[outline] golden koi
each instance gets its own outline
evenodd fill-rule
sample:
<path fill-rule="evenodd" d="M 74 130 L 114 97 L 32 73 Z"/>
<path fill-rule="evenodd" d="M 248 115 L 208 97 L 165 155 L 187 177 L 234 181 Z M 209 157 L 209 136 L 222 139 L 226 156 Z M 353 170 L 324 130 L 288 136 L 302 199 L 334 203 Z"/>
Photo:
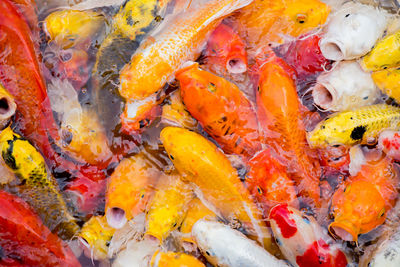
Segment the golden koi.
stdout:
<path fill-rule="evenodd" d="M 176 229 L 180 226 L 186 215 L 186 212 L 188 208 L 188 204 L 194 196 L 193 192 L 190 186 L 181 180 L 179 173 L 174 173 L 160 177 L 153 199 L 149 202 L 149 208 L 146 214 L 146 222 L 147 222 L 145 235 L 157 238 L 160 243 L 168 236 L 170 232 Z"/>
<path fill-rule="evenodd" d="M 160 138 L 170 158 L 179 172 L 183 175 L 183 179 L 190 181 L 195 187 L 195 193 L 202 196 L 206 201 L 214 206 L 223 217 L 233 223 L 239 222 L 249 233 L 258 237 L 260 242 L 272 253 L 277 253 L 276 246 L 262 219 L 262 215 L 253 202 L 248 192 L 244 187 L 237 174 L 237 172 L 223 153 L 218 150 L 217 147 L 205 138 L 198 134 L 185 129 L 174 127 L 166 127 L 161 131 Z"/>

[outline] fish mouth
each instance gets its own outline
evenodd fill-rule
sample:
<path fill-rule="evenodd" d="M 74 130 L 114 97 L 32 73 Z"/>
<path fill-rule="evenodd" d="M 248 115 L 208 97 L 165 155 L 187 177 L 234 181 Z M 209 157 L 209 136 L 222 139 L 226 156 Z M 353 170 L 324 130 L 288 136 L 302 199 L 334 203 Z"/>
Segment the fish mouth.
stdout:
<path fill-rule="evenodd" d="M 327 84 L 317 83 L 312 90 L 312 95 L 314 103 L 319 107 L 324 110 L 330 110 L 334 106 L 335 98 L 335 92 L 333 88 Z"/>
<path fill-rule="evenodd" d="M 112 228 L 119 229 L 123 227 L 126 223 L 127 222 L 126 213 L 122 208 L 117 207 L 113 207 L 109 209 L 108 209 L 106 213 L 106 216 L 107 222 Z"/>
<path fill-rule="evenodd" d="M 232 58 L 227 61 L 226 66 L 227 71 L 232 74 L 239 74 L 243 73 L 247 71 L 247 65 L 243 59 L 239 58 Z"/>
<path fill-rule="evenodd" d="M 353 241 L 357 242 L 359 230 L 351 223 L 347 221 L 334 221 L 329 225 L 328 229 L 331 234 L 345 241 Z"/>
<path fill-rule="evenodd" d="M 320 48 L 323 55 L 326 59 L 337 61 L 341 61 L 341 60 L 345 59 L 346 52 L 342 43 L 337 40 L 327 38 L 329 39 L 322 39 L 320 43 Z"/>

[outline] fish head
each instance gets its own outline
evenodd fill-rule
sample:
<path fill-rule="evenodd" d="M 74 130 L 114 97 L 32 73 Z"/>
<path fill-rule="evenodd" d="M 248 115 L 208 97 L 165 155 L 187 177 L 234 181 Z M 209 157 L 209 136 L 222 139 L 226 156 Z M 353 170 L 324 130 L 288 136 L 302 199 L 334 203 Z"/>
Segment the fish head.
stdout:
<path fill-rule="evenodd" d="M 332 213 L 335 219 L 329 226 L 329 231 L 336 236 L 347 241 L 357 241 L 359 234 L 367 233 L 384 222 L 386 218 L 386 204 L 381 194 L 373 183 L 367 181 L 359 180 L 357 181 L 349 182 L 344 186 L 338 189 L 335 193 L 332 200 Z"/>
<path fill-rule="evenodd" d="M 113 157 L 107 143 L 107 138 L 100 123 L 97 118 L 96 115 L 90 112 L 84 112 L 78 115 L 71 113 L 73 115 L 66 117 L 64 122 L 61 126 L 60 131 L 61 141 L 62 147 L 76 158 L 85 162 L 96 165 L 107 161 Z"/>
<path fill-rule="evenodd" d="M 315 127 L 312 131 L 307 133 L 307 138 L 308 142 L 311 147 L 317 147 L 324 148 L 328 146 L 337 146 L 347 144 L 353 144 L 357 142 L 362 140 L 363 136 L 366 131 L 366 128 L 352 127 L 354 128 L 348 126 L 349 122 L 351 122 L 351 113 L 342 113 L 335 116 L 327 117 Z"/>
<path fill-rule="evenodd" d="M 239 36 L 232 28 L 225 24 L 221 23 L 213 32 L 210 36 L 207 45 L 205 53 L 206 60 L 209 65 L 218 65 L 221 67 L 226 69 L 229 73 L 236 74 L 246 72 L 248 64 L 247 57 L 246 46 L 243 40 Z"/>
<path fill-rule="evenodd" d="M 142 133 L 146 127 L 150 125 L 157 117 L 161 113 L 161 108 L 158 104 L 159 100 L 155 94 L 145 99 L 129 101 L 126 103 L 124 112 L 120 115 L 121 123 L 121 131 L 133 135 Z"/>
<path fill-rule="evenodd" d="M 84 225 L 78 234 L 78 238 L 84 249 L 86 254 L 90 257 L 92 255 L 97 259 L 106 259 L 108 250 L 108 245 L 116 229 L 109 227 L 106 220 L 104 216 L 93 216 Z"/>
<path fill-rule="evenodd" d="M 318 0 L 299 0 L 301 1 L 293 0 L 289 0 L 286 4 L 286 8 L 281 18 L 283 26 L 290 27 L 288 34 L 296 37 L 324 24 L 325 23 L 330 12 L 330 7 L 326 4 Z"/>
<path fill-rule="evenodd" d="M 299 205 L 294 184 L 292 180 L 288 177 L 285 166 L 279 163 L 277 159 L 272 156 L 270 150 L 264 150 L 249 161 L 250 170 L 246 178 L 246 183 L 252 196 L 256 198 L 263 208 L 264 213 L 264 217 L 268 217 L 269 209 L 276 204 L 282 203 L 286 203 L 297 208 Z"/>

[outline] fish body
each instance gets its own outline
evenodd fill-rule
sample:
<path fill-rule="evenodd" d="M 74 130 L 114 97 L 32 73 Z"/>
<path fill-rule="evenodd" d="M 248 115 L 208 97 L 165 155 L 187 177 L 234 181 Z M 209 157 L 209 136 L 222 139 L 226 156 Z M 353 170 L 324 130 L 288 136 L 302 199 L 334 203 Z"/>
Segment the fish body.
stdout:
<path fill-rule="evenodd" d="M 178 173 L 173 173 L 161 177 L 157 185 L 155 194 L 149 204 L 149 208 L 146 213 L 146 230 L 145 235 L 151 236 L 157 238 L 162 243 L 165 238 L 174 230 L 180 227 L 185 217 L 190 202 L 194 197 L 193 191 L 189 185 L 182 181 Z"/>
<path fill-rule="evenodd" d="M 121 228 L 126 222 L 130 220 L 138 214 L 146 209 L 146 206 L 153 193 L 153 187 L 159 175 L 158 171 L 146 160 L 142 153 L 140 153 L 132 157 L 123 159 L 114 171 L 109 180 L 106 193 L 106 204 L 105 211 L 107 219 L 109 225 L 115 228 Z"/>
<path fill-rule="evenodd" d="M 223 23 L 221 23 L 211 34 L 207 42 L 207 45 L 204 53 L 205 59 L 210 68 L 216 69 L 220 73 L 224 73 L 228 72 L 234 74 L 243 73 L 247 71 L 248 61 L 247 59 L 246 44 L 234 30 L 233 28 Z"/>
<path fill-rule="evenodd" d="M 331 209 L 333 215 L 335 219 L 329 226 L 329 231 L 333 233 L 344 240 L 353 241 L 357 241 L 359 234 L 367 233 L 383 223 L 385 220 L 388 212 L 394 205 L 398 194 L 397 190 L 399 181 L 391 161 L 385 158 L 377 162 L 369 162 L 361 167 L 361 170 L 354 176 L 349 178 L 339 186 L 332 198 Z"/>
<path fill-rule="evenodd" d="M 380 132 L 386 129 L 396 130 L 400 129 L 400 108 L 384 104 L 377 104 L 346 111 L 336 113 L 319 123 L 314 130 L 308 133 L 308 141 L 311 147 L 322 147 L 337 145 L 345 145 L 349 146 L 359 143 L 364 144 L 375 143 Z"/>
<path fill-rule="evenodd" d="M 365 55 L 373 48 L 375 44 L 383 35 L 388 23 L 389 14 L 384 10 L 372 6 L 359 3 L 350 2 L 340 6 L 342 7 L 332 15 L 324 31 L 324 35 L 321 40 L 320 45 L 322 53 L 325 58 L 337 61 L 344 60 L 349 60 L 359 58 Z"/>
<path fill-rule="evenodd" d="M 160 26 L 161 30 L 154 36 L 155 40 L 151 44 L 141 48 L 132 58 L 130 63 L 125 66 L 120 75 L 120 82 L 121 86 L 119 91 L 122 97 L 131 100 L 139 100 L 147 97 L 159 90 L 169 81 L 174 77 L 174 73 L 187 61 L 196 59 L 199 54 L 209 32 L 216 28 L 223 17 L 238 9 L 251 3 L 251 0 L 213 0 L 205 3 L 198 7 L 188 10 L 183 14 L 179 13 L 166 19 L 165 24 Z"/>
<path fill-rule="evenodd" d="M 172 125 L 194 130 L 197 126 L 197 121 L 190 115 L 182 101 L 180 90 L 177 90 L 169 96 L 168 102 L 163 105 L 162 110 L 162 122 Z"/>
<path fill-rule="evenodd" d="M 261 243 L 265 243 L 266 248 L 273 253 L 277 253 L 270 235 L 263 223 L 261 214 L 253 202 L 248 192 L 244 187 L 238 176 L 236 171 L 224 154 L 217 149 L 217 147 L 205 138 L 198 134 L 185 129 L 174 127 L 166 127 L 161 131 L 160 138 L 169 156 L 177 170 L 182 174 L 184 179 L 190 182 L 194 186 L 196 195 L 202 198 L 213 206 L 221 216 L 233 223 L 240 223 L 250 233 L 258 237 Z"/>
<path fill-rule="evenodd" d="M 1 51 L 11 51 L 0 58 L 0 81 L 9 93 L 14 96 L 18 108 L 17 115 L 17 122 L 20 130 L 24 136 L 33 142 L 47 158 L 54 158 L 54 152 L 48 139 L 48 135 L 57 140 L 57 127 L 54 121 L 49 100 L 46 93 L 46 87 L 41 73 L 30 30 L 24 19 L 17 12 L 14 6 L 8 0 L 0 2 L 0 34 L 5 37 L 0 40 L 0 47 Z"/>
<path fill-rule="evenodd" d="M 373 49 L 361 60 L 361 64 L 365 70 L 370 71 L 376 71 L 383 70 L 388 68 L 397 67 L 400 63 L 400 51 L 399 53 L 400 45 L 400 31 L 399 31 L 387 36 L 377 43 Z"/>
<path fill-rule="evenodd" d="M 284 60 L 294 69 L 299 77 L 305 77 L 316 74 L 330 68 L 331 66 L 331 61 L 325 58 L 322 54 L 319 45 L 321 38 L 320 36 L 315 34 L 308 36 L 301 36 L 294 41 L 287 44 L 282 45 L 282 47 L 279 47 L 279 51 L 284 50 L 285 52 L 283 56 Z"/>
<path fill-rule="evenodd" d="M 265 250 L 240 232 L 231 228 L 227 225 L 217 222 L 207 221 L 202 219 L 195 223 L 192 230 L 192 234 L 202 253 L 214 266 L 229 267 L 252 266 L 256 267 L 267 266 L 288 266 L 283 260 L 279 260 Z"/>
<path fill-rule="evenodd" d="M 265 149 L 257 154 L 248 163 L 250 169 L 246 177 L 246 184 L 250 192 L 262 208 L 264 216 L 264 218 L 268 218 L 270 208 L 280 203 L 286 203 L 292 207 L 299 208 L 299 203 L 297 198 L 297 194 L 294 182 L 290 179 L 285 166 L 279 162 L 279 157 L 273 154 L 270 149 Z"/>
<path fill-rule="evenodd" d="M 107 259 L 108 246 L 113 236 L 115 229 L 108 225 L 107 220 L 105 216 L 93 216 L 85 223 L 79 232 L 78 237 L 81 243 L 89 252 L 85 253 L 88 257 L 92 257 L 97 260 L 103 260 Z"/>
<path fill-rule="evenodd" d="M 332 244 L 333 240 L 326 234 L 313 217 L 303 214 L 297 209 L 290 207 L 286 204 L 279 204 L 272 208 L 269 215 L 269 219 L 273 233 L 282 252 L 285 257 L 293 266 L 304 267 L 313 266 L 336 267 L 347 267 L 348 261 L 345 254 L 339 249 L 337 245 Z"/>
<path fill-rule="evenodd" d="M 191 115 L 198 120 L 205 130 L 208 133 L 219 143 L 224 151 L 229 154 L 233 153 L 250 157 L 256 153 L 261 147 L 257 118 L 256 114 L 250 102 L 237 86 L 221 77 L 200 69 L 196 63 L 177 72 L 176 77 L 180 84 L 181 95 L 183 102 Z"/>
<path fill-rule="evenodd" d="M 253 3 L 241 10 L 237 17 L 239 25 L 242 25 L 241 30 L 242 34 L 249 43 L 250 48 L 254 48 L 263 43 L 273 42 L 280 43 L 284 42 L 283 35 L 289 35 L 295 37 L 299 36 L 315 28 L 324 24 L 330 12 L 330 7 L 324 3 L 318 0 L 306 1 L 308 0 L 280 0 L 276 1 L 272 0 L 255 0 Z"/>
<path fill-rule="evenodd" d="M 388 131 L 383 131 L 379 136 L 378 143 L 378 147 L 383 151 L 387 154 L 386 155 L 396 160 L 400 160 L 400 132 L 396 131 L 386 130 Z"/>
<path fill-rule="evenodd" d="M 316 85 L 311 89 L 314 102 L 317 106 L 324 110 L 331 111 L 343 111 L 374 104 L 376 100 L 380 97 L 380 92 L 374 83 L 370 73 L 364 72 L 358 63 L 354 61 L 345 61 L 339 63 L 331 71 L 323 73 L 319 76 L 318 76 Z"/>
<path fill-rule="evenodd" d="M 257 64 L 261 65 L 259 72 L 260 73 L 257 96 L 257 112 L 261 127 L 264 134 L 264 142 L 273 148 L 282 157 L 292 173 L 290 175 L 295 181 L 298 187 L 299 193 L 309 205 L 316 207 L 320 205 L 319 181 L 320 173 L 319 165 L 314 153 L 308 146 L 306 138 L 306 133 L 300 113 L 300 105 L 294 81 L 291 75 L 293 72 L 289 66 L 281 59 L 276 56 L 273 51 L 267 49 L 264 60 Z"/>
<path fill-rule="evenodd" d="M 151 267 L 206 267 L 203 263 L 193 256 L 184 253 L 170 252 L 163 252 L 157 251 L 153 256 L 151 263 Z"/>
<path fill-rule="evenodd" d="M 185 219 L 183 221 L 179 229 L 179 230 L 182 235 L 181 240 L 182 244 L 184 242 L 191 244 L 195 244 L 195 242 L 192 236 L 191 237 L 191 233 L 193 226 L 198 220 L 203 219 L 213 219 L 217 218 L 217 215 L 202 203 L 202 202 L 199 198 L 195 198 L 190 202 Z"/>
<path fill-rule="evenodd" d="M 92 11 L 86 11 L 68 9 L 64 10 L 56 11 L 47 16 L 44 22 L 43 27 L 50 39 L 63 48 L 68 48 L 82 44 L 94 37 L 94 34 L 98 33 L 101 28 L 105 23 L 105 18 L 99 13 Z"/>
<path fill-rule="evenodd" d="M 0 144 L 2 157 L 9 169 L 13 171 L 20 180 L 21 185 L 18 194 L 31 205 L 40 216 L 43 221 L 53 232 L 57 232 L 62 238 L 66 239 L 71 238 L 77 232 L 79 228 L 74 219 L 69 213 L 67 206 L 59 191 L 57 183 L 53 176 L 47 171 L 47 167 L 43 157 L 28 141 L 23 139 L 17 134 L 14 133 L 9 126 L 0 133 Z"/>
<path fill-rule="evenodd" d="M 371 76 L 373 80 L 379 89 L 384 93 L 395 100 L 399 103 L 400 101 L 400 89 L 399 85 L 400 79 L 400 70 L 397 68 L 393 68 L 389 69 L 378 71 L 372 73 Z"/>
<path fill-rule="evenodd" d="M 2 255 L 0 262 L 1 266 L 10 266 L 6 263 L 15 259 L 18 264 L 11 266 L 80 266 L 80 264 L 69 247 L 54 234 L 52 234 L 46 226 L 44 226 L 40 218 L 33 212 L 28 204 L 21 199 L 4 191 L 0 191 L 0 230 L 1 232 L 0 245 L 2 249 Z"/>

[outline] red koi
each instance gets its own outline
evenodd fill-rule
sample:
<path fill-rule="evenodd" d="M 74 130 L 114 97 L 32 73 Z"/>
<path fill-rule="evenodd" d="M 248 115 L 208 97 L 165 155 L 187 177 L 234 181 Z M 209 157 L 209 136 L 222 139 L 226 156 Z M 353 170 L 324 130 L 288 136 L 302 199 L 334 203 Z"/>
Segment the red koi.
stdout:
<path fill-rule="evenodd" d="M 0 261 L 1 266 L 81 266 L 68 246 L 59 239 L 56 235 L 51 233 L 49 229 L 44 226 L 39 218 L 30 208 L 28 204 L 21 199 L 4 191 L 0 191 L 0 245 L 2 253 L 2 257 Z"/>
<path fill-rule="evenodd" d="M 247 59 L 246 44 L 233 29 L 229 26 L 223 23 L 222 23 L 213 31 L 208 40 L 206 49 L 204 54 L 206 61 L 210 68 L 217 71 L 217 73 L 224 73 L 227 71 L 232 74 L 243 73 L 247 71 L 248 62 Z"/>

